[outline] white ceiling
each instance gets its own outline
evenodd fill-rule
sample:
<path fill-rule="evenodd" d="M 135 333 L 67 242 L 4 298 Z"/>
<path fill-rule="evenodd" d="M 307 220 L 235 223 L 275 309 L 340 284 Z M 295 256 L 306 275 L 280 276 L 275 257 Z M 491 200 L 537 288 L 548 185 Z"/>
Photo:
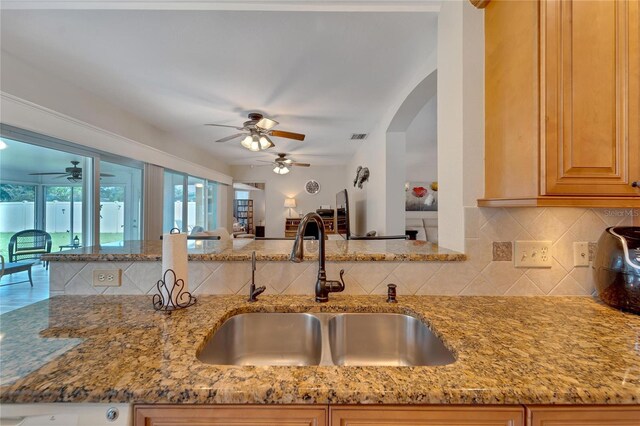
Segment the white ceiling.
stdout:
<path fill-rule="evenodd" d="M 236 141 L 217 145 L 214 140 L 234 133 L 233 129 L 205 127 L 208 122 L 241 125 L 249 111 L 257 110 L 279 121 L 277 129 L 305 133 L 308 137 L 302 143 L 274 137 L 277 148 L 273 152 L 294 152 L 296 160 L 320 164 L 344 164 L 362 142 L 349 142 L 350 133 L 368 133 L 391 105 L 416 69 L 423 65 L 436 46 L 437 15 L 433 13 L 337 12 L 177 11 L 73 10 L 3 10 L 0 24 L 2 49 L 39 68 L 93 92 L 119 107 L 133 113 L 145 121 L 173 135 L 177 141 L 201 145 L 230 164 L 254 164 L 265 155 L 248 154 Z"/>

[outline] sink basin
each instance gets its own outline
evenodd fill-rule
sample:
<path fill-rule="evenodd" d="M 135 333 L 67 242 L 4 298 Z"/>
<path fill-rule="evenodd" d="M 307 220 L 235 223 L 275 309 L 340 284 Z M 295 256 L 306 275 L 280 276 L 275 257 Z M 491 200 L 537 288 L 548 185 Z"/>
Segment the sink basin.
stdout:
<path fill-rule="evenodd" d="M 276 366 L 281 365 L 295 366 L 316 365 L 320 363 L 321 357 L 321 327 L 320 320 L 313 315 L 302 313 L 249 313 L 234 316 L 228 319 L 212 337 L 198 356 L 201 361 L 211 364 L 230 365 Z"/>
<path fill-rule="evenodd" d="M 413 366 L 444 365 L 456 361 L 452 353 L 446 348 L 441 340 L 436 336 L 420 321 L 408 315 L 379 313 L 338 314 L 330 320 L 328 324 L 329 340 L 333 362 L 337 365 L 354 366 Z"/>
<path fill-rule="evenodd" d="M 455 361 L 453 354 L 446 348 L 442 341 L 429 330 L 424 323 L 408 315 L 388 313 L 248 313 L 234 316 L 227 320 L 205 345 L 197 357 L 202 362 L 220 365 L 287 366 L 329 365 L 346 366 L 423 366 L 448 364 Z"/>

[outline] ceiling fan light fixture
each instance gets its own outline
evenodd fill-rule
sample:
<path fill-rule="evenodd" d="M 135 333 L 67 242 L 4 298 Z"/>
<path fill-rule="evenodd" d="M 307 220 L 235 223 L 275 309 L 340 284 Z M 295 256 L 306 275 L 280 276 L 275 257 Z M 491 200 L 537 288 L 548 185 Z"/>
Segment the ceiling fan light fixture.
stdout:
<path fill-rule="evenodd" d="M 260 144 L 260 148 L 261 150 L 265 150 L 271 148 L 275 146 L 273 142 L 265 135 L 262 135 L 259 140 Z"/>
<path fill-rule="evenodd" d="M 279 164 L 273 169 L 274 173 L 282 175 L 286 174 L 290 172 L 290 169 L 285 166 L 281 164 Z"/>
<path fill-rule="evenodd" d="M 241 144 L 244 148 L 249 149 L 251 149 L 251 144 L 253 139 L 252 139 L 251 135 L 247 135 L 241 142 Z"/>
<path fill-rule="evenodd" d="M 249 150 L 253 152 L 257 152 L 261 150 L 260 141 L 259 136 L 256 134 L 252 134 L 251 138 L 252 138 L 250 145 Z"/>

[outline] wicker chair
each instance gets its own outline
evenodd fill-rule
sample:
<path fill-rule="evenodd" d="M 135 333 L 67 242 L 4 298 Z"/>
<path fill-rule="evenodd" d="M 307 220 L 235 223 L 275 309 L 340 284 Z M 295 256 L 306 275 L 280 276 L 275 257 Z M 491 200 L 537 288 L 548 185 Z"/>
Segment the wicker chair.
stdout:
<path fill-rule="evenodd" d="M 52 239 L 50 234 L 44 231 L 32 229 L 21 231 L 13 235 L 10 239 L 8 251 L 9 251 L 9 262 L 15 262 L 24 259 L 39 259 L 42 254 L 51 253 Z M 45 269 L 48 269 L 48 262 L 44 261 Z"/>

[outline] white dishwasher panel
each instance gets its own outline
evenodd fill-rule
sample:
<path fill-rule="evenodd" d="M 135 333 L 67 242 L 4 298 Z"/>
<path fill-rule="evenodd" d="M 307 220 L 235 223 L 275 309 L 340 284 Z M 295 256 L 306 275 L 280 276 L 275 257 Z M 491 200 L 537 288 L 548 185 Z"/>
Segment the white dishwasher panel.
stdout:
<path fill-rule="evenodd" d="M 77 403 L 33 403 L 29 404 L 0 404 L 0 426 L 132 426 L 132 405 L 128 404 Z"/>

